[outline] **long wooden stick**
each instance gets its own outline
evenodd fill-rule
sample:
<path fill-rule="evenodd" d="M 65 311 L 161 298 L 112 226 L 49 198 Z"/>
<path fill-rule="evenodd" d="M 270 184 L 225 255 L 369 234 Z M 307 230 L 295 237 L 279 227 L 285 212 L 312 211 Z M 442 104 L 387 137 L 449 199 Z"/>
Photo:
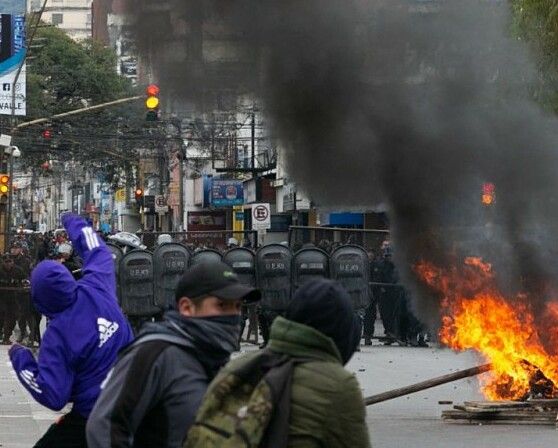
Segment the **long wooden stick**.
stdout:
<path fill-rule="evenodd" d="M 437 386 L 458 380 L 481 374 L 492 370 L 492 364 L 485 364 L 479 366 L 455 372 L 414 384 L 367 397 L 364 400 L 365 405 L 367 406 L 389 400 Z"/>

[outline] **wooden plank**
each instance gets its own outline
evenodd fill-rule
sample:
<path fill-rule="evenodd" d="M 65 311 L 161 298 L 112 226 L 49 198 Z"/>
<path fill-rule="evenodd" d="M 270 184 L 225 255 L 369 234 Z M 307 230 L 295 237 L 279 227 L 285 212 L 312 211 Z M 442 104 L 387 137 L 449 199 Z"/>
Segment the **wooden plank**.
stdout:
<path fill-rule="evenodd" d="M 551 419 L 556 420 L 556 415 L 553 413 L 549 414 L 547 413 L 542 412 L 534 414 L 512 414 L 506 413 L 489 415 L 491 414 L 473 414 L 469 413 L 453 414 L 446 414 L 442 415 L 442 418 L 472 418 L 481 420 L 488 420 L 492 419 L 496 420 L 501 419 L 516 419 L 520 420 L 531 419 Z"/>
<path fill-rule="evenodd" d="M 545 408 L 558 408 L 558 399 L 532 399 L 525 402 L 532 406 L 539 406 Z"/>
<path fill-rule="evenodd" d="M 463 405 L 468 406 L 482 408 L 522 408 L 529 407 L 528 402 L 510 401 L 466 401 Z"/>
<path fill-rule="evenodd" d="M 494 402 L 484 401 L 475 401 L 465 402 L 461 405 L 454 405 L 452 410 L 443 410 L 441 417 L 444 422 L 457 424 L 484 425 L 506 424 L 511 425 L 533 425 L 556 426 L 558 410 L 558 400 L 544 400 L 540 399 L 525 402 L 505 401 Z"/>
<path fill-rule="evenodd" d="M 513 413 L 513 412 L 525 414 L 534 413 L 539 413 L 544 412 L 543 407 L 539 407 L 515 408 L 478 408 L 468 406 L 460 407 L 460 410 L 472 413 L 484 414 L 492 414 Z"/>
<path fill-rule="evenodd" d="M 549 421 L 517 420 L 487 420 L 465 419 L 444 419 L 443 422 L 450 424 L 477 425 L 528 425 L 551 426 L 555 426 L 555 421 Z"/>

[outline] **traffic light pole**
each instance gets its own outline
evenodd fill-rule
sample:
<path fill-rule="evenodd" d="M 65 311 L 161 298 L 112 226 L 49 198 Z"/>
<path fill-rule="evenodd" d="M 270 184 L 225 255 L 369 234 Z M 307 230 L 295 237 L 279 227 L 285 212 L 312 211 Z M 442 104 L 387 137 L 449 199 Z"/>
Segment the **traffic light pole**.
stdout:
<path fill-rule="evenodd" d="M 7 217 L 6 215 L 7 220 L 6 229 L 6 241 L 5 246 L 6 250 L 8 250 L 10 229 L 12 217 L 12 212 L 13 190 L 13 176 L 14 154 L 13 156 L 14 150 L 12 146 L 10 153 L 9 162 L 9 183 L 8 202 Z"/>
<path fill-rule="evenodd" d="M 142 96 L 133 96 L 99 104 L 82 108 L 76 109 L 71 111 L 37 119 L 26 122 L 21 123 L 14 127 L 13 126 L 12 132 L 16 132 L 21 129 L 35 125 L 40 124 L 54 120 L 89 112 L 112 106 L 134 101 L 143 98 Z"/>

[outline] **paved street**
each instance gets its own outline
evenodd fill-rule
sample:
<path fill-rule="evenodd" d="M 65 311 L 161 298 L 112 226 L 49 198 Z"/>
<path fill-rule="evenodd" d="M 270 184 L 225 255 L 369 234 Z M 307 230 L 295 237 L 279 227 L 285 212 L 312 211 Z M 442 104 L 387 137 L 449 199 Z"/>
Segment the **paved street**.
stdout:
<path fill-rule="evenodd" d="M 456 404 L 465 400 L 481 399 L 475 379 L 467 379 L 368 407 L 368 421 L 374 448 L 430 448 L 434 447 L 455 448 L 500 448 L 521 447 L 538 448 L 555 447 L 558 439 L 558 435 L 553 427 L 515 426 L 474 426 L 443 423 L 440 419 L 441 411 L 450 407 L 437 404 L 441 400 L 452 400 Z M 471 353 L 456 354 L 448 350 L 374 346 L 363 347 L 361 353 L 357 353 L 349 365 L 350 369 L 356 372 L 365 395 L 370 395 L 477 365 L 479 363 Z"/>
<path fill-rule="evenodd" d="M 455 448 L 476 447 L 509 448 L 515 446 L 534 448 L 556 447 L 558 436 L 554 428 L 522 426 L 484 426 L 450 425 L 440 421 L 440 412 L 447 407 L 438 404 L 438 400 L 451 400 L 455 403 L 470 399 L 480 399 L 476 379 L 468 379 L 372 406 L 368 408 L 368 420 L 374 448 L 430 448 L 434 447 Z M 472 354 L 456 354 L 447 350 L 376 346 L 362 348 L 361 352 L 356 354 L 348 367 L 357 374 L 365 395 L 374 394 L 475 365 L 478 363 Z M 45 409 L 31 401 L 28 395 L 19 384 L 8 365 L 7 346 L 0 346 L 0 447 L 6 448 L 30 447 L 58 415 Z"/>
<path fill-rule="evenodd" d="M 2 345 L 0 349 L 0 447 L 5 448 L 16 448 L 31 447 L 46 430 L 51 423 L 58 417 L 59 413 L 52 412 L 34 402 L 26 391 L 19 383 L 9 363 L 7 351 L 9 347 Z"/>

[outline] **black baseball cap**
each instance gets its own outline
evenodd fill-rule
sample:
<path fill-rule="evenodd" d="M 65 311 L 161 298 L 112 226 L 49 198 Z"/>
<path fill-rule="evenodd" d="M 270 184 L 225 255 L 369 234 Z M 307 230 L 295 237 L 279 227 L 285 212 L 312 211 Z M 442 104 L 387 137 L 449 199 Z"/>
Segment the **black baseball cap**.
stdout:
<path fill-rule="evenodd" d="M 203 262 L 194 266 L 184 273 L 182 277 L 179 281 L 175 291 L 175 298 L 177 302 L 181 297 L 196 298 L 206 296 L 214 296 L 224 300 L 234 300 L 241 299 L 245 302 L 254 302 L 261 299 L 261 292 L 257 289 L 240 283 L 238 276 L 229 266 L 222 262 Z"/>

